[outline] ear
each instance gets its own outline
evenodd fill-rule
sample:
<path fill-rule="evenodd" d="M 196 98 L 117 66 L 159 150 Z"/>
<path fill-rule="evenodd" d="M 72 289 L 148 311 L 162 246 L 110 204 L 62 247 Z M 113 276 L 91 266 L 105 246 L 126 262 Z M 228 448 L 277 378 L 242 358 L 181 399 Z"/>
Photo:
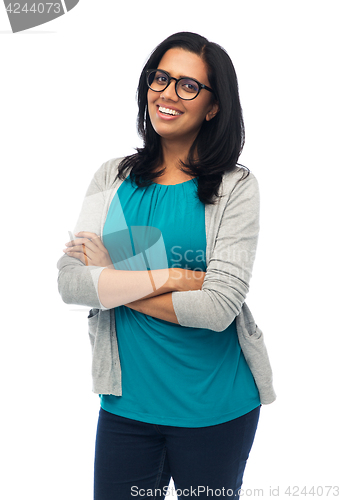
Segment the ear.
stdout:
<path fill-rule="evenodd" d="M 206 117 L 206 121 L 209 121 L 216 116 L 216 115 L 219 111 L 219 106 L 217 102 L 214 102 L 210 110 L 207 114 Z"/>

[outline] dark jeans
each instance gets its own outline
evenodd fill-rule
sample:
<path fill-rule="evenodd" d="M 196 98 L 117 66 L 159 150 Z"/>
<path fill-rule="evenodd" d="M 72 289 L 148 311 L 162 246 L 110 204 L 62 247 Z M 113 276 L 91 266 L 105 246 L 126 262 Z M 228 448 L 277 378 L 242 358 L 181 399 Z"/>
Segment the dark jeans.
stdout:
<path fill-rule="evenodd" d="M 232 498 L 238 497 L 238 491 L 241 487 L 244 470 L 254 438 L 258 422 L 260 406 L 245 415 L 225 423 L 207 427 L 189 428 L 150 424 L 114 415 L 100 408 L 96 441 L 95 459 L 94 500 L 127 500 L 149 498 L 168 499 L 171 494 L 165 495 L 172 476 L 179 500 L 219 497 Z"/>

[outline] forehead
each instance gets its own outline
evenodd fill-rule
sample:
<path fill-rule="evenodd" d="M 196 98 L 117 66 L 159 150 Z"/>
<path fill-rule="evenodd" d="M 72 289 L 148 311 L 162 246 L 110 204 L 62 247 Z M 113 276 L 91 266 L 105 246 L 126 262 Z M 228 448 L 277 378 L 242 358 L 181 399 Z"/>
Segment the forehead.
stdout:
<path fill-rule="evenodd" d="M 183 76 L 191 77 L 205 84 L 209 85 L 207 73 L 206 65 L 202 58 L 196 54 L 180 48 L 174 48 L 167 51 L 163 56 L 159 63 L 158 67 L 168 72 L 172 77 L 179 78 Z"/>

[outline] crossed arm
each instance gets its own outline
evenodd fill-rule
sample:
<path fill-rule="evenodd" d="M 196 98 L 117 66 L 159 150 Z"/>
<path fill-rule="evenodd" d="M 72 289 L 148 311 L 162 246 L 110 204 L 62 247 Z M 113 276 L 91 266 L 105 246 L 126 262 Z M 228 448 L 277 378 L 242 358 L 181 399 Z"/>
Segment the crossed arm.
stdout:
<path fill-rule="evenodd" d="M 150 316 L 170 322 L 174 323 L 179 324 L 179 323 L 175 314 L 173 305 L 172 300 L 172 294 L 173 293 L 169 292 L 164 294 L 148 298 L 144 298 L 131 303 L 125 304 L 125 306 Z"/>
<path fill-rule="evenodd" d="M 111 261 L 109 254 L 98 235 L 94 233 L 84 231 L 76 234 L 77 238 L 65 244 L 67 248 L 63 250 L 67 255 L 77 258 L 86 265 L 106 267 L 100 274 L 98 285 L 99 298 L 104 307 L 111 308 L 123 305 L 139 312 L 170 322 L 179 324 L 172 302 L 172 291 L 179 291 L 200 290 L 202 286 L 206 272 L 177 268 L 173 268 L 148 271 L 128 271 L 116 270 Z M 112 293 L 115 287 L 115 294 Z"/>
<path fill-rule="evenodd" d="M 223 192 L 227 203 L 218 206 L 214 224 L 219 223 L 218 231 L 209 235 L 209 255 L 206 273 L 197 274 L 197 280 L 190 275 L 194 271 L 175 269 L 181 273 L 186 272 L 189 279 L 184 280 L 182 273 L 177 280 L 172 279 L 173 269 L 164 269 L 152 271 L 125 271 L 115 270 L 110 262 L 105 261 L 105 247 L 101 250 L 98 237 L 99 225 L 108 195 L 101 187 L 107 182 L 102 178 L 108 171 L 102 167 L 88 190 L 76 228 L 88 227 L 93 233 L 82 232 L 75 235 L 75 240 L 69 244 L 64 256 L 58 262 L 58 288 L 64 302 L 108 309 L 124 305 L 149 315 L 185 326 L 223 331 L 241 311 L 249 286 L 259 230 L 259 194 L 257 180 L 251 174 L 239 183 L 240 171 L 224 178 Z M 87 262 L 84 257 L 83 244 L 85 246 Z M 161 273 L 168 273 L 167 277 L 162 279 Z M 192 293 L 176 293 L 188 290 Z"/>

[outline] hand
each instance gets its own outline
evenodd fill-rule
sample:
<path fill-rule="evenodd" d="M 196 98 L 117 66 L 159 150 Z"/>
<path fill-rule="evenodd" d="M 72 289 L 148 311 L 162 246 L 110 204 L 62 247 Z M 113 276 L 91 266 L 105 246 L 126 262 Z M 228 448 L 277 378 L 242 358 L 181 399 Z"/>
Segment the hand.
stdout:
<path fill-rule="evenodd" d="M 83 231 L 74 234 L 79 237 L 65 244 L 67 248 L 62 251 L 70 256 L 78 259 L 86 265 L 105 267 L 111 266 L 113 268 L 112 262 L 106 248 L 103 244 L 99 236 L 94 233 Z"/>
<path fill-rule="evenodd" d="M 184 291 L 201 290 L 206 274 L 206 272 L 202 271 L 191 270 L 182 268 L 170 268 L 171 278 L 175 291 Z"/>

